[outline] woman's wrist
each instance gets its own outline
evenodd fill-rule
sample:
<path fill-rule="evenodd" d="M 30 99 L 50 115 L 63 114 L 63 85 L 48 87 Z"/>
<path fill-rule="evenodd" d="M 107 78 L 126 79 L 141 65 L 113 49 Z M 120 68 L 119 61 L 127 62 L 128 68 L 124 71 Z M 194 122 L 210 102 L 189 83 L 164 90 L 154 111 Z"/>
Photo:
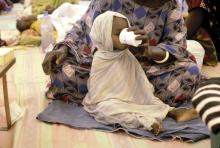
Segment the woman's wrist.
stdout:
<path fill-rule="evenodd" d="M 149 49 L 149 47 L 148 47 L 144 49 L 144 56 L 150 59 L 152 58 L 152 51 L 153 50 Z"/>
<path fill-rule="evenodd" d="M 164 59 L 160 60 L 155 60 L 153 61 L 159 64 L 166 63 L 164 62 L 168 61 L 169 57 L 169 52 L 168 51 L 164 51 L 166 52 L 165 58 L 164 56 Z"/>
<path fill-rule="evenodd" d="M 170 59 L 170 55 L 169 52 L 166 51 L 162 49 L 156 48 L 151 48 L 147 47 L 149 48 L 145 48 L 144 55 L 146 57 L 149 59 L 150 59 L 157 63 L 164 63 Z"/>

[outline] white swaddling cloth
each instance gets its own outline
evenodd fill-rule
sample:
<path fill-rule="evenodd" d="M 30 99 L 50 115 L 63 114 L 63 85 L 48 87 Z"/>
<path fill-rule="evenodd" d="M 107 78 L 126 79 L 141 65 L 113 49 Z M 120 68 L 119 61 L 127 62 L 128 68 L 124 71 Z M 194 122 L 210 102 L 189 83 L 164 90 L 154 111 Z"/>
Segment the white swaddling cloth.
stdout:
<path fill-rule="evenodd" d="M 163 120 L 167 114 L 172 108 L 162 102 L 159 98 L 155 97 L 153 93 L 154 89 L 152 85 L 148 80 L 141 66 L 138 62 L 134 56 L 128 49 L 121 51 L 113 51 L 113 44 L 111 35 L 112 33 L 112 24 L 114 16 L 123 18 L 127 19 L 126 17 L 116 12 L 107 11 L 96 18 L 93 24 L 90 35 L 94 46 L 98 49 L 94 56 L 89 80 L 88 81 L 88 92 L 86 96 L 83 101 L 84 109 L 92 115 L 96 120 L 105 124 L 111 124 L 118 123 L 124 127 L 151 130 L 151 125 L 158 120 Z"/>

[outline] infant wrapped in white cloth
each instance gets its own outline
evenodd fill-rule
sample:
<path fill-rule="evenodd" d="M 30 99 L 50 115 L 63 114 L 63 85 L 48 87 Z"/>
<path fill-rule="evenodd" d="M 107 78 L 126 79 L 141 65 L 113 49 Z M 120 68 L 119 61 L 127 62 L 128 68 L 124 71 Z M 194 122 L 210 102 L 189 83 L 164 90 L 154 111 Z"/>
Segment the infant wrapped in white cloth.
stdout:
<path fill-rule="evenodd" d="M 158 98 L 154 96 L 154 89 L 145 74 L 141 66 L 135 57 L 128 49 L 115 51 L 112 39 L 112 26 L 115 17 L 119 17 L 128 20 L 125 16 L 116 12 L 107 11 L 96 18 L 91 29 L 90 35 L 94 46 L 98 50 L 94 55 L 89 81 L 88 79 L 88 92 L 83 102 L 84 109 L 99 122 L 106 124 L 113 124 L 117 123 L 124 127 L 131 128 L 135 128 L 147 130 L 152 130 L 152 124 L 162 121 L 173 108 L 165 104 Z"/>

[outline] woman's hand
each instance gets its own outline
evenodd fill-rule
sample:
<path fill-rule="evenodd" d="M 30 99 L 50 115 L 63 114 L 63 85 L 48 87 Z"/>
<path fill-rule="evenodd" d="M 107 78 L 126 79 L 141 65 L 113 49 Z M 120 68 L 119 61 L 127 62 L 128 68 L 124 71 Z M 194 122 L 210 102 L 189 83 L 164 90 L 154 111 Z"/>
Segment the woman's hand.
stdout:
<path fill-rule="evenodd" d="M 129 27 L 127 31 L 132 31 L 135 33 L 133 34 L 140 35 L 136 37 L 136 40 L 147 40 L 147 34 L 145 30 L 141 29 L 140 29 L 136 26 L 131 26 L 133 27 Z"/>
<path fill-rule="evenodd" d="M 149 48 L 148 43 L 148 39 L 149 41 L 148 35 L 146 31 L 142 29 L 140 29 L 136 26 L 131 26 L 133 27 L 128 28 L 128 31 L 132 31 L 135 33 L 133 34 L 139 35 L 134 39 L 138 40 L 142 40 L 142 44 L 138 46 L 144 48 L 144 56 L 155 61 L 160 61 L 164 60 L 164 59 L 166 56 L 166 51 L 162 49 L 156 48 Z M 170 55 L 169 57 L 171 57 Z"/>
<path fill-rule="evenodd" d="M 45 73 L 46 74 L 48 75 L 52 72 L 52 68 L 53 64 L 57 64 L 58 65 L 62 63 L 65 59 L 67 57 L 68 51 L 68 47 L 63 45 L 63 47 L 62 45 L 59 49 L 55 50 L 52 51 L 47 53 L 42 64 L 43 70 Z"/>
<path fill-rule="evenodd" d="M 133 27 L 129 27 L 128 30 L 129 31 L 133 31 L 135 35 L 139 35 L 134 39 L 138 40 L 142 40 L 142 45 L 141 43 L 140 47 L 147 47 L 148 41 L 148 37 L 146 31 L 144 29 L 140 29 L 136 26 L 131 26 Z"/>

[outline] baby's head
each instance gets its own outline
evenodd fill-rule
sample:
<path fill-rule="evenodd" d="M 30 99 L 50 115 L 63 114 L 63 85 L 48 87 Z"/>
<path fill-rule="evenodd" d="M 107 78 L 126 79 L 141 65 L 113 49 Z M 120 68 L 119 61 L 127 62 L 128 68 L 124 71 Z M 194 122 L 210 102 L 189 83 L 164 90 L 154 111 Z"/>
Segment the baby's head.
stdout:
<path fill-rule="evenodd" d="M 124 28 L 128 28 L 129 27 L 129 23 L 127 18 L 121 14 L 116 12 L 108 11 L 98 16 L 95 20 L 91 29 L 91 31 L 90 36 L 93 43 L 93 46 L 99 50 L 105 50 L 112 51 L 115 49 L 123 50 L 129 47 L 128 46 L 128 45 L 120 43 L 119 38 L 120 33 Z"/>

